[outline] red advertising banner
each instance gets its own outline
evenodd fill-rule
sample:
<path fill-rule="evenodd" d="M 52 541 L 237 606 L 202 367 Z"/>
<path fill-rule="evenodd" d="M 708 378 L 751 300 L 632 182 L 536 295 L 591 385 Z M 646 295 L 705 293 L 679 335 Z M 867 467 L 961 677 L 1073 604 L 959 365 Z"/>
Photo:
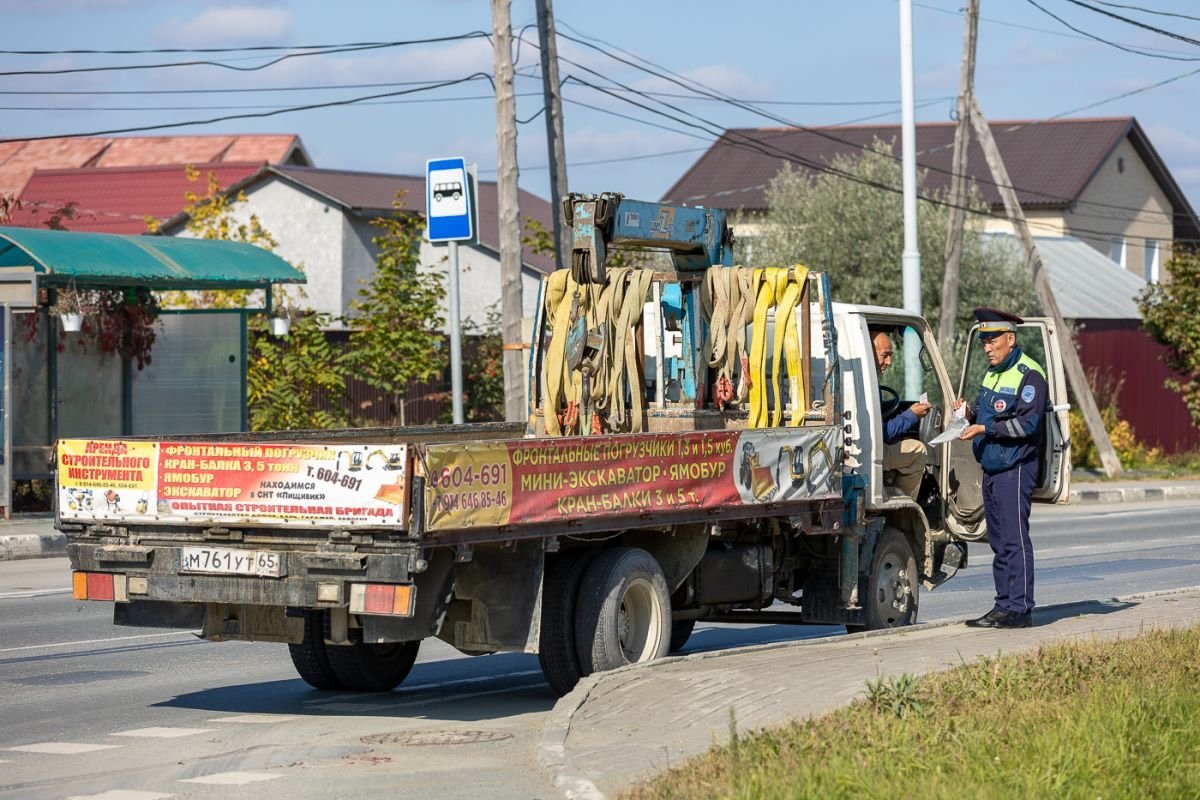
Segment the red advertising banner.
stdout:
<path fill-rule="evenodd" d="M 175 442 L 141 442 L 114 440 L 62 440 L 58 448 L 58 484 L 60 517 L 77 520 L 151 520 L 165 522 L 245 523 L 307 527 L 324 523 L 340 525 L 406 526 L 408 485 L 407 450 L 404 445 L 329 446 L 318 444 Z"/>
<path fill-rule="evenodd" d="M 507 525 L 547 523 L 585 517 L 624 517 L 675 510 L 774 503 L 829 496 L 841 490 L 833 480 L 841 471 L 834 458 L 835 428 L 789 428 L 768 430 L 626 435 L 442 445 L 426 447 L 428 474 L 426 494 L 427 528 L 432 531 Z"/>

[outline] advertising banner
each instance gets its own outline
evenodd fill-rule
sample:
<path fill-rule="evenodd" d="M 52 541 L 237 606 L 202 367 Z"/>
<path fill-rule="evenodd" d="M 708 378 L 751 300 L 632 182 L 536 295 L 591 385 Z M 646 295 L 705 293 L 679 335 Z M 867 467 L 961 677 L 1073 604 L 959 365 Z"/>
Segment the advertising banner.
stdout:
<path fill-rule="evenodd" d="M 431 531 L 555 522 L 586 517 L 626 517 L 685 509 L 713 508 L 725 505 L 762 505 L 836 495 L 840 490 L 840 465 L 835 464 L 837 428 L 796 428 L 766 430 L 600 436 L 566 439 L 530 439 L 488 443 L 432 445 L 425 449 L 427 528 Z"/>
<path fill-rule="evenodd" d="M 60 441 L 57 449 L 59 515 L 66 520 L 113 520 L 271 525 L 306 527 L 323 524 L 406 527 L 408 478 L 406 445 L 327 446 L 322 444 L 167 442 L 71 439 Z"/>

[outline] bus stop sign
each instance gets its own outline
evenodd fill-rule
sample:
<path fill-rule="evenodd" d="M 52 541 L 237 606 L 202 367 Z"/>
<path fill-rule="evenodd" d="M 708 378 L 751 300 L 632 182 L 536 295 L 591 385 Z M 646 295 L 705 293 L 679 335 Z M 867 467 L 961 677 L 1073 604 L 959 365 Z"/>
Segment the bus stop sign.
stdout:
<path fill-rule="evenodd" d="M 428 241 L 433 242 L 443 242 L 469 240 L 473 238 L 469 184 L 464 158 L 445 158 L 427 160 L 426 191 L 428 230 Z"/>

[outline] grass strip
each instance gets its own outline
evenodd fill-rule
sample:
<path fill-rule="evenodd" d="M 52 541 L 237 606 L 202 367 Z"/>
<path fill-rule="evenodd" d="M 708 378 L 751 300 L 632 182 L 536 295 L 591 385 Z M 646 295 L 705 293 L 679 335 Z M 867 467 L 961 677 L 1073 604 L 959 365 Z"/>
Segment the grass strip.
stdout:
<path fill-rule="evenodd" d="M 1154 630 L 1132 639 L 1110 642 L 1082 642 L 1047 646 L 1023 656 L 984 658 L 956 669 L 919 679 L 906 675 L 868 683 L 867 697 L 827 716 L 747 735 L 738 733 L 733 719 L 728 742 L 623 795 L 630 800 L 713 798 L 820 798 L 917 797 L 926 800 L 1045 798 L 1200 798 L 1200 626 L 1187 629 Z"/>

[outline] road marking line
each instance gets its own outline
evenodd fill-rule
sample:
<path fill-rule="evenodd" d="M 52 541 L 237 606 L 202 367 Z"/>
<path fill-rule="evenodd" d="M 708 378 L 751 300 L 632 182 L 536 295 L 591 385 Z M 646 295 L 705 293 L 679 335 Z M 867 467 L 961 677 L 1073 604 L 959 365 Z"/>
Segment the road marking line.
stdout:
<path fill-rule="evenodd" d="M 293 715 L 249 714 L 245 714 L 236 716 L 213 718 L 208 722 L 225 723 L 250 724 L 268 724 L 289 721 L 299 718 Z"/>
<path fill-rule="evenodd" d="M 43 596 L 65 594 L 70 594 L 73 590 L 67 587 L 62 589 L 32 590 L 13 591 L 11 592 L 0 593 L 0 599 L 19 599 L 34 598 Z"/>
<path fill-rule="evenodd" d="M 175 727 L 147 727 L 114 733 L 110 735 L 117 736 L 151 738 L 177 738 L 212 732 L 215 729 Z"/>
<path fill-rule="evenodd" d="M 83 796 L 77 795 L 68 797 L 67 800 L 163 800 L 175 796 L 172 794 L 147 791 L 117 789 L 104 792 L 99 794 Z"/>
<path fill-rule="evenodd" d="M 172 631 L 162 633 L 135 635 L 98 639 L 30 645 L 11 648 L 0 649 L 0 653 L 6 653 L 30 650 L 64 647 L 70 647 L 80 645 L 104 643 L 112 643 L 132 640 L 170 637 L 174 636 L 191 635 L 200 631 Z"/>
<path fill-rule="evenodd" d="M 178 782 L 221 785 L 243 785 L 256 782 L 271 780 L 283 777 L 283 774 L 273 773 L 235 772 L 218 773 L 190 779 L 183 779 Z"/>
<path fill-rule="evenodd" d="M 77 754 L 101 750 L 118 748 L 122 745 L 115 745 L 84 743 L 58 742 L 46 742 L 5 748 L 5 750 L 14 751 L 51 754 Z"/>

